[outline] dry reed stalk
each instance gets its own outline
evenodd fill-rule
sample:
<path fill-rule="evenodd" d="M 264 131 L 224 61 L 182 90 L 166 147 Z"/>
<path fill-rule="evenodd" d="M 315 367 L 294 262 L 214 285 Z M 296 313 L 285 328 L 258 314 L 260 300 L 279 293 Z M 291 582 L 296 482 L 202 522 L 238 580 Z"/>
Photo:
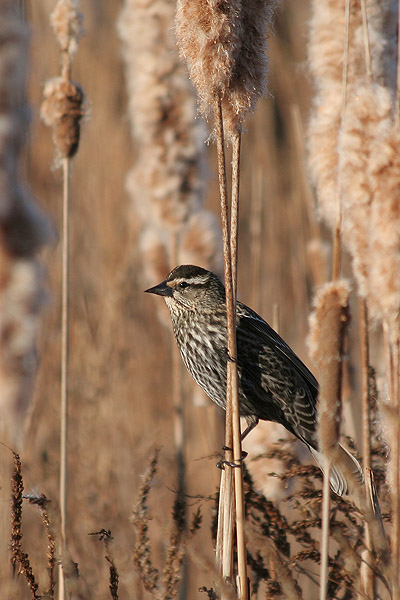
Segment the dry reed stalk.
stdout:
<path fill-rule="evenodd" d="M 79 0 L 58 0 L 50 18 L 53 29 L 60 47 L 61 67 L 61 76 L 50 80 L 45 84 L 44 99 L 41 109 L 41 115 L 46 124 L 53 128 L 53 137 L 56 149 L 56 163 L 62 164 L 63 174 L 62 257 L 61 312 L 61 352 L 60 413 L 60 481 L 59 485 L 61 524 L 61 554 L 65 555 L 67 551 L 67 510 L 68 488 L 68 391 L 69 364 L 69 276 L 70 242 L 69 228 L 70 214 L 70 160 L 78 150 L 80 135 L 80 121 L 83 115 L 82 105 L 84 97 L 82 90 L 77 84 L 71 81 L 71 67 L 73 58 L 77 50 L 79 38 L 82 34 L 82 15 L 78 12 Z M 58 600 L 65 598 L 65 572 L 60 563 Z"/>
<path fill-rule="evenodd" d="M 227 393 L 227 404 L 230 400 L 232 408 L 232 418 L 231 422 L 233 442 L 233 460 L 237 467 L 234 472 L 236 532 L 237 541 L 239 596 L 242 600 L 247 600 L 249 594 L 247 574 L 247 563 L 245 533 L 245 516 L 242 465 L 242 452 L 239 403 L 236 338 L 236 314 L 237 280 L 238 236 L 239 201 L 240 173 L 240 156 L 241 134 L 237 131 L 232 137 L 233 152 L 232 161 L 232 193 L 230 211 L 231 216 L 229 229 L 225 234 L 224 227 L 228 227 L 228 211 L 222 220 L 223 226 L 223 245 L 230 244 L 230 254 L 224 251 L 224 262 L 230 258 L 231 272 L 225 266 L 225 282 L 230 274 L 232 282 L 231 292 L 231 302 L 226 300 L 228 332 L 228 352 L 234 363 L 227 369 L 229 391 Z M 227 207 L 221 203 L 221 214 Z M 220 137 L 223 143 L 223 136 Z"/>
<path fill-rule="evenodd" d="M 360 299 L 360 341 L 362 377 L 362 434 L 363 456 L 363 464 L 365 476 L 366 497 L 369 497 L 368 490 L 370 486 L 370 479 L 367 475 L 371 470 L 371 425 L 370 402 L 370 395 L 369 391 L 370 385 L 369 345 L 368 324 L 368 311 L 366 299 Z M 368 566 L 372 564 L 372 532 L 370 524 L 367 519 L 365 530 L 365 543 L 366 547 L 365 556 L 365 560 L 361 578 L 363 585 L 363 589 L 368 598 L 372 598 L 374 593 L 375 585 L 375 579 L 373 569 Z M 372 508 L 375 505 L 371 504 Z"/>
<path fill-rule="evenodd" d="M 214 111 L 216 135 L 218 170 L 221 212 L 226 298 L 228 349 L 226 403 L 225 436 L 225 460 L 230 463 L 234 460 L 237 449 L 237 438 L 235 442 L 235 433 L 239 440 L 240 449 L 240 423 L 238 436 L 237 425 L 234 432 L 234 418 L 238 416 L 238 411 L 234 414 L 234 404 L 238 405 L 238 385 L 236 361 L 236 333 L 235 328 L 236 312 L 234 302 L 235 295 L 232 278 L 232 263 L 231 244 L 228 211 L 228 197 L 226 177 L 226 167 L 222 108 L 219 94 L 216 94 L 214 100 Z M 221 535 L 216 544 L 222 548 L 217 554 L 218 565 L 221 569 L 223 577 L 231 580 L 233 573 L 233 541 L 234 537 L 233 522 L 228 513 L 233 513 L 234 501 L 233 488 L 229 483 L 229 478 L 227 478 L 226 484 L 220 492 L 220 502 L 224 528 Z M 243 589 L 243 580 L 241 580 L 239 594 Z M 242 520 L 240 524 L 243 532 L 244 524 Z M 222 562 L 219 562 L 219 557 L 222 557 Z M 241 501 L 243 503 L 243 493 Z"/>
<path fill-rule="evenodd" d="M 36 344 L 40 315 L 45 299 L 43 278 L 39 264 L 34 258 L 36 253 L 50 238 L 50 229 L 48 221 L 21 179 L 21 157 L 29 125 L 29 109 L 26 98 L 26 80 L 28 68 L 29 34 L 27 25 L 19 16 L 18 3 L 8 0 L 1 0 L 0 45 L 0 249 L 1 276 L 0 281 L 0 332 L 2 340 L 0 355 L 0 380 L 1 384 L 0 405 L 0 431 L 2 438 L 15 445 L 21 445 L 25 419 L 31 398 L 38 362 Z"/>

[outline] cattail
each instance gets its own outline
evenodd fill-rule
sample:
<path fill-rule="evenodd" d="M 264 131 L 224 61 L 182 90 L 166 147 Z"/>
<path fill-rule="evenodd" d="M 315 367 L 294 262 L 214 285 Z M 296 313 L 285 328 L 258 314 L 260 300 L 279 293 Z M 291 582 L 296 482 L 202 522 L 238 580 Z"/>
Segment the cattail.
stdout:
<path fill-rule="evenodd" d="M 79 4 L 79 0 L 59 0 L 51 14 L 51 23 L 55 34 L 59 43 L 62 52 L 68 54 L 71 61 L 78 49 L 78 43 L 83 34 L 82 15 L 78 12 Z"/>
<path fill-rule="evenodd" d="M 371 152 L 369 167 L 369 180 L 373 197 L 371 208 L 370 226 L 369 230 L 370 238 L 369 254 L 370 266 L 368 295 L 369 305 L 373 316 L 387 321 L 390 325 L 390 331 L 396 333 L 394 325 L 399 318 L 400 310 L 400 210 L 399 202 L 400 186 L 400 133 L 399 126 L 388 120 L 383 124 L 380 134 L 375 140 Z"/>
<path fill-rule="evenodd" d="M 195 0 L 180 0 L 177 4 L 177 10 L 175 24 L 177 41 L 181 56 L 185 59 L 189 67 L 190 76 L 198 92 L 202 112 L 207 115 L 213 105 L 214 95 L 218 93 L 224 96 L 232 78 L 240 48 L 241 30 L 241 4 L 239 0 L 219 2 L 215 0 L 206 3 Z"/>
<path fill-rule="evenodd" d="M 365 298 L 368 290 L 368 282 L 369 260 L 373 259 L 369 249 L 370 239 L 374 229 L 371 225 L 370 220 L 371 201 L 373 196 L 368 175 L 370 157 L 376 146 L 376 138 L 381 127 L 386 123 L 390 123 L 393 107 L 393 100 L 390 92 L 387 88 L 377 85 L 359 88 L 356 94 L 349 99 L 343 117 L 342 128 L 339 135 L 339 186 L 341 191 L 343 216 L 342 227 L 342 238 L 352 257 L 353 271 L 357 281 L 360 294 Z"/>
<path fill-rule="evenodd" d="M 0 430 L 14 444 L 22 442 L 23 424 L 31 396 L 38 362 L 36 344 L 41 312 L 45 296 L 43 278 L 38 264 L 33 257 L 37 250 L 50 239 L 49 222 L 19 178 L 20 166 L 20 154 L 26 134 L 29 112 L 25 96 L 25 84 L 28 56 L 28 29 L 18 16 L 18 8 L 12 0 L 1 0 L 0 7 L 2 17 L 0 25 L 0 116 L 1 120 L 0 139 L 0 261 L 1 268 L 0 287 L 0 333 L 2 341 L 0 355 Z"/>
<path fill-rule="evenodd" d="M 177 2 L 176 29 L 177 40 L 181 55 L 187 62 L 191 79 L 197 88 L 202 112 L 207 116 L 217 94 L 221 99 L 225 131 L 231 136 L 240 132 L 246 115 L 254 110 L 257 100 L 267 94 L 267 73 L 268 69 L 267 48 L 267 36 L 272 26 L 277 0 L 258 0 L 252 3 L 232 2 L 214 2 L 204 3 L 199 1 L 181 0 Z"/>
<path fill-rule="evenodd" d="M 308 54 L 310 71 L 316 88 L 313 113 L 311 117 L 308 134 L 310 176 L 316 188 L 320 216 L 334 231 L 338 218 L 338 205 L 339 191 L 337 186 L 338 164 L 338 134 L 341 124 L 344 90 L 342 85 L 343 75 L 343 63 L 346 35 L 345 0 L 331 0 L 323 3 L 314 0 L 310 25 Z M 394 0 L 370 0 L 367 4 L 368 28 L 372 59 L 372 70 L 374 81 L 390 87 L 394 85 L 396 68 L 395 53 L 395 37 L 394 33 L 396 8 Z M 350 0 L 350 7 L 348 37 L 348 52 L 346 68 L 346 92 L 348 98 L 357 93 L 359 87 L 367 82 L 367 71 L 363 35 L 361 8 L 358 2 Z"/>
<path fill-rule="evenodd" d="M 46 84 L 44 90 L 44 99 L 41 109 L 41 115 L 43 120 L 48 126 L 53 127 L 53 138 L 57 151 L 58 159 L 65 158 L 71 158 L 76 152 L 79 146 L 80 132 L 80 121 L 83 115 L 82 105 L 84 97 L 83 91 L 78 84 L 67 80 L 61 77 L 57 77 L 49 80 Z"/>
<path fill-rule="evenodd" d="M 80 121 L 84 113 L 83 108 L 84 94 L 80 86 L 71 80 L 70 74 L 71 62 L 77 50 L 79 40 L 83 33 L 82 16 L 78 11 L 78 0 L 59 0 L 51 14 L 51 22 L 61 50 L 62 75 L 47 81 L 44 90 L 44 98 L 41 108 L 41 115 L 44 122 L 53 129 L 53 137 L 56 148 L 56 164 L 60 163 L 61 159 L 73 157 L 78 150 L 80 135 Z"/>
<path fill-rule="evenodd" d="M 319 422 L 319 445 L 321 452 L 327 457 L 331 459 L 339 441 L 341 410 L 341 375 L 344 332 L 349 319 L 348 299 L 349 295 L 349 284 L 344 280 L 337 281 L 325 284 L 319 290 L 314 301 L 314 310 L 310 317 L 310 332 L 308 340 L 310 355 L 318 370 L 320 387 L 318 416 Z"/>

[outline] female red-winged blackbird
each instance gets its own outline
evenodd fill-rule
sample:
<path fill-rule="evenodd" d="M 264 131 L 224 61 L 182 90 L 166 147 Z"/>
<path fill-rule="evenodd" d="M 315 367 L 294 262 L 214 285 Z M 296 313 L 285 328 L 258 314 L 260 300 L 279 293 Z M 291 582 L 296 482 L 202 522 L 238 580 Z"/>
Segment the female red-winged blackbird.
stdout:
<path fill-rule="evenodd" d="M 237 361 L 239 384 L 239 398 L 240 414 L 246 419 L 248 426 L 242 438 L 254 428 L 260 419 L 279 423 L 308 446 L 321 468 L 324 464 L 324 456 L 318 451 L 316 429 L 318 383 L 310 371 L 276 332 L 256 313 L 242 303 L 237 301 Z M 185 365 L 194 379 L 217 405 L 225 409 L 226 399 L 226 363 L 229 358 L 227 348 L 227 322 L 225 300 L 225 288 L 217 276 L 211 272 L 192 264 L 175 267 L 162 283 L 145 291 L 164 297 L 170 311 L 175 337 Z M 333 492 L 341 496 L 348 490 L 346 479 L 339 467 L 332 466 L 330 481 Z M 353 456 L 340 445 L 341 462 L 345 461 L 349 469 L 362 479 L 361 467 Z"/>

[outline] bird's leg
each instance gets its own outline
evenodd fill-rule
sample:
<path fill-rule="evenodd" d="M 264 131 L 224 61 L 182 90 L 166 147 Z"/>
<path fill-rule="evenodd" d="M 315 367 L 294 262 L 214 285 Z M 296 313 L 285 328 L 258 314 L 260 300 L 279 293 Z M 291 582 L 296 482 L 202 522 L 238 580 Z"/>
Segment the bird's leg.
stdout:
<path fill-rule="evenodd" d="M 247 427 L 241 435 L 241 440 L 243 443 L 243 441 L 252 430 L 256 427 L 259 422 L 259 420 L 256 416 L 252 416 L 250 417 L 246 417 L 246 420 L 248 425 Z"/>
<path fill-rule="evenodd" d="M 248 426 L 241 435 L 241 441 L 243 441 L 248 434 L 255 428 L 259 421 L 259 419 L 254 416 L 246 417 L 246 419 Z M 223 457 L 221 457 L 221 460 L 217 463 L 217 467 L 222 469 L 226 465 L 233 467 L 240 467 L 241 465 L 240 463 L 247 457 L 248 453 L 242 450 L 242 455 L 239 460 L 239 464 L 228 461 Z M 221 449 L 224 451 L 228 450 L 232 451 L 232 449 L 226 446 Z"/>

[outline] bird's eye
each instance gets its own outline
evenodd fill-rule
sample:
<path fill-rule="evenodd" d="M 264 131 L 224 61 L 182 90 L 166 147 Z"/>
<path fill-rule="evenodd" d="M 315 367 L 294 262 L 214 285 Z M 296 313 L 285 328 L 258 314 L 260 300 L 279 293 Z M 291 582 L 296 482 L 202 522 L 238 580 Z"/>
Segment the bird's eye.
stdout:
<path fill-rule="evenodd" d="M 188 285 L 188 283 L 184 281 L 182 283 L 181 281 L 178 285 L 179 288 L 182 289 L 186 288 Z"/>

